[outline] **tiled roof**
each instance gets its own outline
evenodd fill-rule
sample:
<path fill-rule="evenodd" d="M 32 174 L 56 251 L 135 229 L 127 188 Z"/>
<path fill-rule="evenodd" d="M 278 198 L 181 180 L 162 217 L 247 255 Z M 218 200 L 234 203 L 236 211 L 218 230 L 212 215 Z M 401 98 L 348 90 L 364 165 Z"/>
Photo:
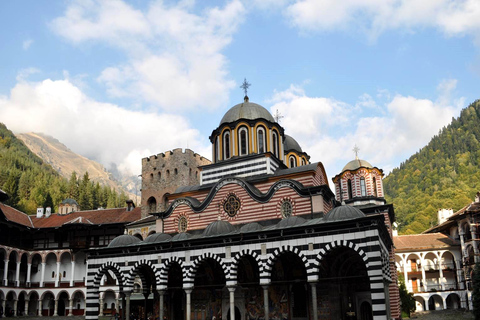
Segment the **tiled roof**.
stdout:
<path fill-rule="evenodd" d="M 156 217 L 152 215 L 149 215 L 145 217 L 134 221 L 128 224 L 128 226 L 133 226 L 142 224 L 147 223 L 151 223 L 156 221 Z"/>
<path fill-rule="evenodd" d="M 35 228 L 41 228 L 58 227 L 67 224 L 72 224 L 76 223 L 81 224 L 101 224 L 124 223 L 132 222 L 141 218 L 141 208 L 139 207 L 127 212 L 125 208 L 105 209 L 73 212 L 64 215 L 54 214 L 48 217 L 37 218 L 32 216 L 31 219 Z"/>
<path fill-rule="evenodd" d="M 30 216 L 22 212 L 2 203 L 0 203 L 0 209 L 3 213 L 5 217 L 8 221 L 14 222 L 28 227 L 33 227 L 32 220 L 31 222 Z"/>
<path fill-rule="evenodd" d="M 405 235 L 393 237 L 396 252 L 403 251 L 409 251 L 423 249 L 433 249 L 446 248 L 454 246 L 459 246 L 460 244 L 458 241 L 454 240 L 443 234 L 439 233 L 428 233 L 430 234 L 425 234 Z"/>

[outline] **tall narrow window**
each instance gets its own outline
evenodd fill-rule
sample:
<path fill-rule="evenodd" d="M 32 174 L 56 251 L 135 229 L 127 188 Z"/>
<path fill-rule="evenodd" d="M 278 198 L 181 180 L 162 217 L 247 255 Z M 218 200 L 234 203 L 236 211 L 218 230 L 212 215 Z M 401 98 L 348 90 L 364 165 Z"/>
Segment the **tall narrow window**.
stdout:
<path fill-rule="evenodd" d="M 340 203 L 343 199 L 342 188 L 342 180 L 339 180 L 338 187 L 339 185 L 339 191 Z"/>
<path fill-rule="evenodd" d="M 292 168 L 296 167 L 296 160 L 295 155 L 294 157 L 293 155 L 289 157 L 290 168 Z"/>
<path fill-rule="evenodd" d="M 365 178 L 363 177 L 360 178 L 361 195 L 363 197 L 365 197 L 367 195 L 366 192 L 366 187 Z"/>
<path fill-rule="evenodd" d="M 372 180 L 373 186 L 374 196 L 376 197 L 378 196 L 377 192 L 377 188 L 376 179 L 374 176 Z"/>
<path fill-rule="evenodd" d="M 230 157 L 230 134 L 229 132 L 225 132 L 224 135 L 224 140 L 223 138 L 224 146 L 224 160 L 229 159 Z"/>
<path fill-rule="evenodd" d="M 302 158 L 301 163 L 302 166 L 306 165 L 306 162 L 304 158 Z"/>
<path fill-rule="evenodd" d="M 258 153 L 264 153 L 265 151 L 265 133 L 263 128 L 259 128 L 257 132 L 258 148 Z"/>
<path fill-rule="evenodd" d="M 273 152 L 276 157 L 279 157 L 278 146 L 278 136 L 276 132 L 277 131 L 273 131 L 272 135 L 273 143 Z"/>
<path fill-rule="evenodd" d="M 239 154 L 242 155 L 247 155 L 248 153 L 248 133 L 246 128 L 241 128 L 239 131 Z"/>
<path fill-rule="evenodd" d="M 214 160 L 216 163 L 219 159 L 218 144 L 218 135 L 216 139 L 215 138 L 214 149 Z"/>
<path fill-rule="evenodd" d="M 348 198 L 351 199 L 353 198 L 352 187 L 352 183 L 350 179 L 348 179 L 347 182 L 348 194 Z"/>

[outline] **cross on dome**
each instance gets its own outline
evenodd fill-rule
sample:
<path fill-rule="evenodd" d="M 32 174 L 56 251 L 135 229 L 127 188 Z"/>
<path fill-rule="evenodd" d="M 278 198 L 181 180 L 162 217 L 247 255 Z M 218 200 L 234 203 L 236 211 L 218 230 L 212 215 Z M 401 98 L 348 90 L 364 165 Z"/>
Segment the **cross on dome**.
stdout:
<path fill-rule="evenodd" d="M 274 116 L 276 122 L 279 123 L 280 119 L 284 118 L 284 116 L 280 113 L 278 109 L 276 109 L 276 112 Z"/>
<path fill-rule="evenodd" d="M 355 144 L 354 148 L 351 150 L 353 150 L 355 154 L 355 157 L 358 161 L 358 154 L 359 150 L 360 150 L 356 144 Z"/>
<path fill-rule="evenodd" d="M 247 82 L 246 78 L 244 78 L 244 81 L 240 87 L 241 88 L 244 90 L 245 96 L 246 97 L 247 97 L 247 93 L 248 89 L 249 88 L 251 84 Z"/>

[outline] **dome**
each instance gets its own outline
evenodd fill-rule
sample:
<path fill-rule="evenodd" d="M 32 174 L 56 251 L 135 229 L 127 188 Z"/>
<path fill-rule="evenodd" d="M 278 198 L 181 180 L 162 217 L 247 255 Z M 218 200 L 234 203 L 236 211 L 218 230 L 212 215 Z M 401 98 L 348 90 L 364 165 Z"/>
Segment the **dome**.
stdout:
<path fill-rule="evenodd" d="M 286 218 L 277 223 L 277 228 L 284 228 L 291 227 L 303 224 L 306 220 L 303 218 L 296 216 L 290 216 Z"/>
<path fill-rule="evenodd" d="M 203 233 L 204 236 L 213 236 L 222 234 L 226 234 L 232 232 L 236 230 L 234 226 L 228 222 L 226 221 L 218 220 L 209 224 L 206 228 Z"/>
<path fill-rule="evenodd" d="M 115 238 L 110 242 L 108 246 L 109 248 L 116 247 L 120 247 L 127 246 L 133 244 L 135 244 L 140 242 L 142 241 L 138 238 L 132 235 L 126 234 L 122 235 L 121 235 Z"/>
<path fill-rule="evenodd" d="M 254 222 L 246 224 L 240 228 L 240 232 L 244 233 L 251 232 L 259 231 L 263 229 L 262 225 L 256 222 Z"/>
<path fill-rule="evenodd" d="M 336 207 L 326 214 L 325 218 L 323 219 L 327 222 L 330 222 L 348 220 L 355 219 L 363 217 L 365 217 L 365 215 L 362 211 L 355 207 L 346 205 Z"/>
<path fill-rule="evenodd" d="M 373 166 L 368 162 L 364 160 L 356 159 L 351 161 L 342 169 L 342 172 L 348 170 L 355 170 L 361 167 L 369 168 L 373 168 Z"/>
<path fill-rule="evenodd" d="M 162 233 L 155 233 L 150 235 L 143 241 L 146 243 L 154 243 L 167 241 L 171 240 L 172 237 L 168 234 Z"/>
<path fill-rule="evenodd" d="M 64 200 L 63 199 L 62 204 L 77 205 L 78 207 L 78 204 L 74 199 L 68 198 Z"/>
<path fill-rule="evenodd" d="M 233 122 L 240 119 L 254 120 L 255 119 L 263 119 L 267 120 L 271 122 L 275 122 L 274 118 L 269 111 L 262 106 L 248 101 L 247 97 L 244 102 L 236 105 L 227 111 L 221 120 L 220 125 L 227 123 Z"/>
<path fill-rule="evenodd" d="M 303 153 L 302 149 L 296 140 L 290 136 L 289 135 L 285 135 L 284 146 L 284 150 L 286 151 L 293 150 L 301 153 L 302 151 Z"/>
<path fill-rule="evenodd" d="M 173 236 L 171 240 L 174 241 L 179 241 L 186 240 L 192 237 L 192 235 L 188 233 L 184 232 L 180 233 L 179 233 L 174 236 Z"/>

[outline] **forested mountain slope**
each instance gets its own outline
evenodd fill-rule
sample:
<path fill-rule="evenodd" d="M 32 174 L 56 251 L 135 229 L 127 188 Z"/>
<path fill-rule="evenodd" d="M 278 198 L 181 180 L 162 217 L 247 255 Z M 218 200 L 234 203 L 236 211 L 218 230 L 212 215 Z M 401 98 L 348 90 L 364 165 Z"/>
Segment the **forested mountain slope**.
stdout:
<path fill-rule="evenodd" d="M 7 203 L 11 206 L 29 214 L 35 213 L 37 207 L 45 207 L 50 206 L 55 212 L 63 199 L 70 198 L 77 200 L 83 211 L 100 207 L 124 207 L 126 198 L 124 193 L 118 194 L 112 189 L 96 184 L 89 179 L 88 171 L 79 180 L 74 172 L 68 180 L 63 178 L 49 165 L 29 150 L 22 141 L 17 138 L 4 124 L 0 123 L 0 188 L 9 194 L 10 198 Z"/>
<path fill-rule="evenodd" d="M 387 202 L 395 204 L 395 210 L 400 233 L 405 234 L 419 233 L 436 224 L 438 210 L 442 208 L 451 209 L 457 211 L 472 201 L 476 192 L 480 190 L 480 100 L 477 100 L 462 111 L 458 118 L 452 119 L 452 123 L 440 131 L 438 135 L 433 137 L 429 144 L 392 171 L 383 181 Z"/>

